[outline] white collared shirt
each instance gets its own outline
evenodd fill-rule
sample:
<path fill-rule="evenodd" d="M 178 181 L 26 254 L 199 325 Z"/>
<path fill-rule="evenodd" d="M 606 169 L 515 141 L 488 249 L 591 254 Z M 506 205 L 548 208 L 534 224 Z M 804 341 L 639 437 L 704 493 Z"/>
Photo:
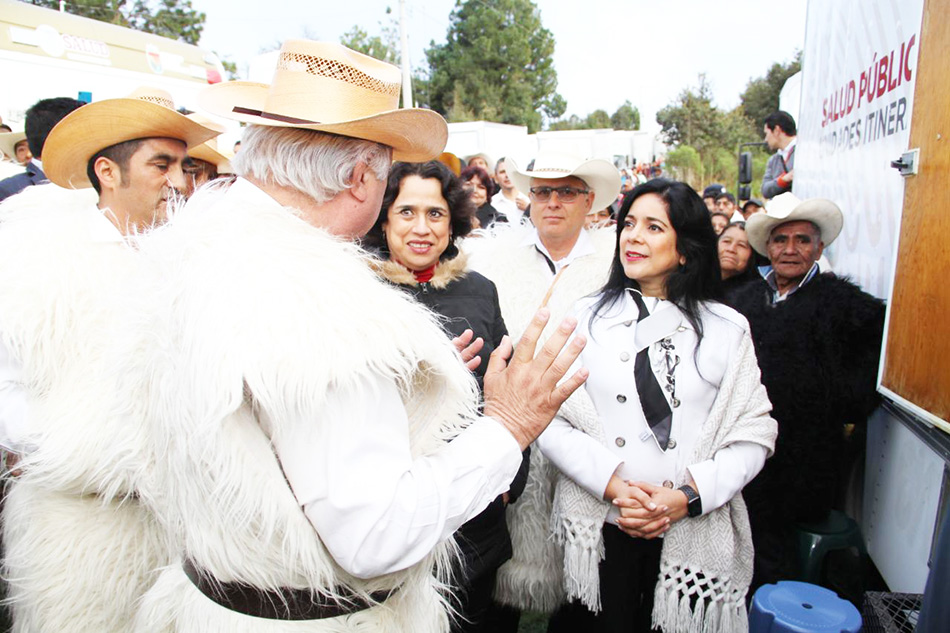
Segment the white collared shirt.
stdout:
<path fill-rule="evenodd" d="M 508 199 L 502 190 L 491 197 L 491 205 L 495 208 L 497 212 L 505 217 L 509 223 L 520 224 L 524 214 L 518 207 L 516 202 Z M 519 192 L 517 198 L 528 200 L 525 196 Z"/>
<path fill-rule="evenodd" d="M 542 242 L 539 234 L 536 228 L 532 228 L 521 243 L 521 246 L 533 246 L 538 249 L 540 258 L 541 256 L 555 268 L 551 272 L 552 279 L 559 272 L 579 258 L 597 253 L 595 247 L 589 237 L 586 230 L 582 229 L 572 249 L 569 254 L 560 260 L 554 261 L 549 252 Z"/>

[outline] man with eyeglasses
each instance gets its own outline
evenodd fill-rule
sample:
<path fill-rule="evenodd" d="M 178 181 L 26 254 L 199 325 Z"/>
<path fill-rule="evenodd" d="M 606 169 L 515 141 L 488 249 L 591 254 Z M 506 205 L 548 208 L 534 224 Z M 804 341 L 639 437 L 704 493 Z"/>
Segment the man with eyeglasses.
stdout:
<path fill-rule="evenodd" d="M 620 173 L 610 162 L 597 159 L 587 160 L 559 153 L 541 152 L 527 169 L 521 169 L 511 157 L 507 158 L 507 172 L 518 191 L 529 192 L 531 226 L 515 227 L 491 238 L 482 238 L 468 247 L 472 252 L 471 267 L 496 283 L 503 317 L 511 335 L 517 339 L 540 306 L 547 305 L 551 312 L 551 323 L 559 322 L 577 300 L 601 288 L 607 278 L 614 247 L 614 233 L 611 227 L 585 230 L 585 218 L 592 210 L 606 207 L 617 197 L 621 187 Z M 558 546 L 548 536 L 546 528 L 550 514 L 554 468 L 536 451 L 532 451 L 528 486 L 518 502 L 507 510 L 507 516 L 513 547 L 513 558 L 499 569 L 496 597 L 504 606 L 492 630 L 516 632 L 521 610 L 552 612 L 562 600 L 561 557 Z M 543 342 L 553 331 L 549 326 L 541 337 Z"/>

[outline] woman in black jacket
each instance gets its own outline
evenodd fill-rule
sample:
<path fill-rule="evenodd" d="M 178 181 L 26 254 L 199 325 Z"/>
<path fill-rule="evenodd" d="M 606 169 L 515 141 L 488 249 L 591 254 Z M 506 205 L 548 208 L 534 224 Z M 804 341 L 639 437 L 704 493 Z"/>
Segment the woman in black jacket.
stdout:
<path fill-rule="evenodd" d="M 456 246 L 456 240 L 471 232 L 474 206 L 461 181 L 438 161 L 425 163 L 397 163 L 392 167 L 378 220 L 363 240 L 363 245 L 378 255 L 377 270 L 381 276 L 411 294 L 419 301 L 444 318 L 444 326 L 450 336 L 457 337 L 469 329 L 485 343 L 479 354 L 482 360 L 474 372 L 481 388 L 489 355 L 500 343 L 507 331 L 501 315 L 496 288 L 492 282 L 477 272 L 467 270 L 465 257 Z M 514 502 L 524 488 L 528 463 L 526 451 L 519 473 L 508 492 L 500 496 L 479 515 L 462 526 L 455 536 L 462 553 L 456 606 L 460 616 L 453 622 L 453 631 L 493 631 L 492 597 L 497 570 L 512 554 L 510 538 L 505 520 L 505 505 Z"/>

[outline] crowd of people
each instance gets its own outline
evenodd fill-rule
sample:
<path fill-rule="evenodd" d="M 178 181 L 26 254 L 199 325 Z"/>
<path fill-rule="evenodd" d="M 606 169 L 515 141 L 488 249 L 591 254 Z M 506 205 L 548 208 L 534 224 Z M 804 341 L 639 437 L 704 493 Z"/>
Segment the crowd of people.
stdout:
<path fill-rule="evenodd" d="M 795 121 L 766 119 L 766 135 L 782 160 L 769 201 L 741 201 L 716 183 L 701 192 L 660 176 L 658 163 L 621 170 L 608 161 L 542 150 L 531 161 L 445 154 L 446 122 L 429 109 L 398 109 L 400 70 L 334 44 L 296 40 L 283 44 L 271 84 L 225 83 L 206 88 L 199 105 L 210 114 L 247 125 L 234 154 L 216 146 L 221 128 L 201 115 L 178 111 L 169 94 L 148 87 L 90 105 L 66 98 L 43 99 L 27 111 L 24 134 L 0 136 L 20 171 L 0 183 L 0 438 L 11 474 L 3 511 L 4 577 L 16 632 L 517 631 L 523 610 L 550 613 L 548 631 L 741 631 L 747 627 L 747 602 L 756 586 L 795 576 L 792 529 L 796 521 L 818 521 L 841 503 L 846 473 L 838 456 L 857 441 L 874 405 L 884 305 L 821 264 L 823 251 L 839 236 L 845 216 L 830 199 L 800 200 L 791 192 Z"/>

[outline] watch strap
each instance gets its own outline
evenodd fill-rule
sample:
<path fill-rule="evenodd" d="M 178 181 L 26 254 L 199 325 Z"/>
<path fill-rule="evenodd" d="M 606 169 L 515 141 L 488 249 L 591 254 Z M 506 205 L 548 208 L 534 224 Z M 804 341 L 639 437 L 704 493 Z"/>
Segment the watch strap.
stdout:
<path fill-rule="evenodd" d="M 697 491 L 691 485 L 684 485 L 677 488 L 687 496 L 687 512 L 689 517 L 699 517 L 702 513 L 702 506 L 701 499 Z"/>

